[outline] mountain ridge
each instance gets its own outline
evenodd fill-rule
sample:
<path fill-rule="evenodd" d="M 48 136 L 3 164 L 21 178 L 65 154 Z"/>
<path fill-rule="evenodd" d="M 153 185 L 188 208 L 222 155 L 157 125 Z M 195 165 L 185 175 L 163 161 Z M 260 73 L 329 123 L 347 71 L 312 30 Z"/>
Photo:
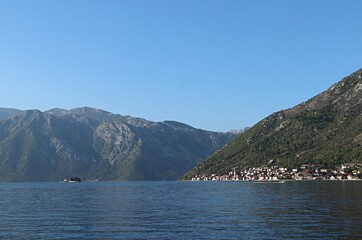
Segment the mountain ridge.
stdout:
<path fill-rule="evenodd" d="M 107 180 L 149 180 L 176 179 L 192 168 L 199 161 L 227 142 L 236 135 L 228 133 L 219 133 L 196 129 L 188 125 L 176 122 L 152 122 L 144 119 L 118 115 L 103 110 L 85 107 L 70 110 L 54 109 L 42 112 L 38 110 L 31 110 L 21 111 L 10 118 L 0 121 L 0 181 L 57 181 L 65 177 L 78 176 L 82 178 L 97 178 Z"/>
<path fill-rule="evenodd" d="M 334 84 L 325 91 L 306 101 L 291 108 L 273 113 L 256 124 L 246 131 L 240 134 L 232 141 L 203 161 L 183 177 L 189 179 L 195 175 L 206 174 L 225 174 L 235 167 L 242 169 L 264 165 L 273 159 L 276 165 L 291 167 L 299 166 L 305 163 L 314 163 L 328 165 L 339 164 L 345 162 L 362 162 L 362 68 L 353 73 Z"/>
<path fill-rule="evenodd" d="M 21 110 L 10 108 L 0 108 L 0 121 L 4 120 L 13 116 L 20 112 L 21 112 Z"/>

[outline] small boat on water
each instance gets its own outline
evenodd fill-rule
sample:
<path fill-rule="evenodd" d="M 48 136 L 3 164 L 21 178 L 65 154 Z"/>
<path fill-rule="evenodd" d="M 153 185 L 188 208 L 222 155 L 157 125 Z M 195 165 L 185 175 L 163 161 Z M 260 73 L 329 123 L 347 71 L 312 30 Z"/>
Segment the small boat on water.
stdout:
<path fill-rule="evenodd" d="M 65 179 L 61 182 L 66 183 L 72 183 L 81 182 L 81 179 L 78 177 L 71 177 L 70 179 L 64 178 Z"/>

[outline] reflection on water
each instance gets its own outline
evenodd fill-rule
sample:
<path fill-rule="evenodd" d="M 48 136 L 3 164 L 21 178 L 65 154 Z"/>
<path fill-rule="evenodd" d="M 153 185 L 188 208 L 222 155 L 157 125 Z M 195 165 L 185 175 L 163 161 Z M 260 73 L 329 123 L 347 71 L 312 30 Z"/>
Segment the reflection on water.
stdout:
<path fill-rule="evenodd" d="M 71 184 L 49 183 L 0 183 L 0 239 L 172 239 L 324 239 L 362 239 L 362 182 L 287 182 L 283 184 L 275 183 L 225 182 L 100 182 L 96 183 L 79 183 Z"/>

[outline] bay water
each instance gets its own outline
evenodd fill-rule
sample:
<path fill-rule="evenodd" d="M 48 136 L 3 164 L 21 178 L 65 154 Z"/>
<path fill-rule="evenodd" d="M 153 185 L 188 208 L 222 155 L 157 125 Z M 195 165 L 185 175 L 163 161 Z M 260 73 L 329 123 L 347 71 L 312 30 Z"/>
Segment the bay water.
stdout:
<path fill-rule="evenodd" d="M 0 239 L 259 239 L 362 239 L 362 181 L 341 181 L 268 183 L 250 182 L 180 182 L 176 181 L 150 182 L 103 182 L 61 183 L 0 183 Z"/>

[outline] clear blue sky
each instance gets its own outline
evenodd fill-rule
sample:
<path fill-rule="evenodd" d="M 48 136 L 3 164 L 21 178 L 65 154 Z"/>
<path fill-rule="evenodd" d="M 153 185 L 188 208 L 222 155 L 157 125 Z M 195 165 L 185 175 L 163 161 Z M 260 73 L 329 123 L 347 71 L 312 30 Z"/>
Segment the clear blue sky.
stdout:
<path fill-rule="evenodd" d="M 291 107 L 323 91 L 343 77 L 362 67 L 362 21 L 361 16 L 362 0 L 237 0 L 142 0 L 98 0 L 0 0 L 0 106 L 22 109 L 39 109 L 43 111 L 56 107 L 68 109 L 84 106 L 96 107 L 123 115 L 129 115 L 155 121 L 172 120 L 183 122 L 198 128 L 216 131 L 224 131 L 251 126 L 273 112 Z"/>

